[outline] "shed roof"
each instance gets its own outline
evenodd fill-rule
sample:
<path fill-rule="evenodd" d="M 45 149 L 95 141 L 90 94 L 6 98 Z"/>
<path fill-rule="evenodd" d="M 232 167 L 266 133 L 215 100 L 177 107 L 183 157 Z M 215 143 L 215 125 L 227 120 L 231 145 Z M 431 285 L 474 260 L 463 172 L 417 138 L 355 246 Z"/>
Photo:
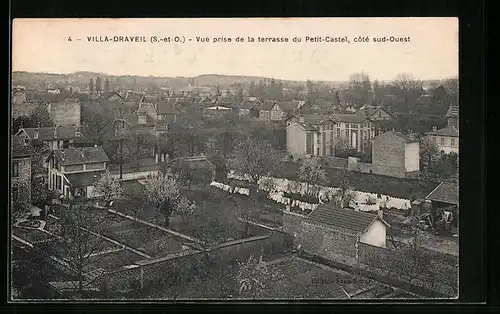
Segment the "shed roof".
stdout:
<path fill-rule="evenodd" d="M 459 137 L 459 130 L 453 126 L 447 126 L 447 127 L 440 129 L 436 131 L 427 132 L 426 134 L 429 135 L 444 136 Z"/>
<path fill-rule="evenodd" d="M 333 203 L 327 203 L 320 205 L 308 215 L 307 219 L 309 221 L 326 225 L 336 228 L 340 228 L 350 230 L 356 232 L 364 232 L 375 220 L 379 219 L 377 214 L 356 211 L 349 209 L 340 209 L 335 207 Z M 385 224 L 389 226 L 387 222 L 381 220 Z"/>
<path fill-rule="evenodd" d="M 94 171 L 92 172 L 85 172 L 81 173 L 67 174 L 65 175 L 72 187 L 80 188 L 94 185 L 99 179 L 104 172 L 102 171 Z"/>
<path fill-rule="evenodd" d="M 79 148 L 70 148 L 62 150 L 57 150 L 53 152 L 63 165 L 84 164 L 105 162 L 109 162 L 110 160 L 102 147 L 81 147 Z"/>
<path fill-rule="evenodd" d="M 429 200 L 457 205 L 459 204 L 459 184 L 452 182 L 442 182 L 425 198 Z"/>

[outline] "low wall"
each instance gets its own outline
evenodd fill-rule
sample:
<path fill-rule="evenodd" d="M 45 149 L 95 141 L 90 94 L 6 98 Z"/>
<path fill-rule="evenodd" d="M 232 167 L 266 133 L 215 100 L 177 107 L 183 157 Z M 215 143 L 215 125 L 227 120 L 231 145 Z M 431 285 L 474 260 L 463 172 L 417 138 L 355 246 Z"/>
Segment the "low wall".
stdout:
<path fill-rule="evenodd" d="M 143 286 L 154 284 L 156 280 L 184 271 L 189 273 L 192 268 L 199 264 L 201 258 L 203 258 L 203 252 L 196 250 L 186 250 L 175 254 L 171 254 L 161 258 L 139 261 L 127 266 L 122 267 L 101 277 L 95 284 L 106 289 L 115 291 L 128 289 L 132 283 L 139 283 L 142 281 Z M 264 257 L 285 251 L 289 243 L 285 233 L 276 231 L 263 236 L 259 236 L 223 243 L 208 250 L 212 253 L 217 266 L 224 267 L 231 264 L 236 260 L 241 260 L 248 259 L 251 255 L 258 256 L 263 255 Z"/>

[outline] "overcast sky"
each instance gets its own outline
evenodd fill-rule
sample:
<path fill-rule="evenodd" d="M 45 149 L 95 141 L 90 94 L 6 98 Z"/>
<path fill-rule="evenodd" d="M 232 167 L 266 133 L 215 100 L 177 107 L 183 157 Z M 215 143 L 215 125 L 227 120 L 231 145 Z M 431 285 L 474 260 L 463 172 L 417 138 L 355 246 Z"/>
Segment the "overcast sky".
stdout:
<path fill-rule="evenodd" d="M 312 19 L 292 18 L 254 19 L 16 19 L 13 24 L 12 59 L 12 71 L 67 73 L 78 71 L 100 72 L 112 75 L 194 76 L 204 74 L 216 74 L 262 76 L 291 80 L 325 80 L 338 81 L 347 80 L 351 73 L 364 71 L 372 80 L 392 80 L 398 73 L 408 72 L 420 79 L 439 79 L 458 76 L 458 18 L 316 18 Z M 153 35 L 164 37 L 184 36 L 186 43 L 108 43 L 88 42 L 87 36 L 146 36 L 148 42 Z M 354 38 L 359 36 L 380 37 L 410 37 L 410 42 L 400 43 L 353 43 Z M 302 43 L 247 43 L 247 36 L 258 37 L 303 37 Z M 196 36 L 211 38 L 221 36 L 234 38 L 238 36 L 245 38 L 245 43 L 196 43 Z M 327 36 L 333 37 L 348 36 L 350 43 L 304 43 L 304 37 Z"/>

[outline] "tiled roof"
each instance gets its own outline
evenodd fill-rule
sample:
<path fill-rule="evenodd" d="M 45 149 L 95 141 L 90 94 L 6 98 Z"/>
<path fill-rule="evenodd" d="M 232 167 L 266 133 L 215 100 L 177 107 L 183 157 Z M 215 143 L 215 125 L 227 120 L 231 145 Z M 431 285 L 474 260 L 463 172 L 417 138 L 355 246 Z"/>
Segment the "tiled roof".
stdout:
<path fill-rule="evenodd" d="M 362 116 L 354 114 L 336 114 L 332 116 L 332 120 L 336 122 L 349 123 L 360 123 L 366 120 L 367 118 L 364 116 Z"/>
<path fill-rule="evenodd" d="M 389 131 L 391 132 L 397 136 L 402 139 L 407 143 L 416 142 L 420 141 L 419 140 L 418 138 L 411 136 L 407 134 L 404 134 L 399 132 Z"/>
<path fill-rule="evenodd" d="M 104 172 L 102 171 L 95 171 L 91 172 L 87 172 L 71 174 L 67 174 L 65 175 L 72 187 L 78 188 L 90 186 L 94 185 L 99 179 Z"/>
<path fill-rule="evenodd" d="M 77 138 L 76 131 L 75 127 L 71 126 L 56 126 L 56 138 L 54 138 L 54 127 L 42 127 L 38 129 L 38 139 L 41 141 L 48 141 L 57 139 L 60 140 L 68 140 Z M 32 140 L 35 139 L 35 134 L 38 128 L 24 128 L 24 130 Z"/>
<path fill-rule="evenodd" d="M 459 130 L 453 126 L 450 126 L 443 128 L 436 131 L 429 132 L 425 133 L 428 135 L 445 136 L 459 137 Z"/>
<path fill-rule="evenodd" d="M 18 158 L 31 156 L 33 153 L 33 149 L 30 143 L 25 144 L 24 139 L 21 137 L 20 137 L 15 136 L 11 137 L 11 154 L 13 158 Z"/>
<path fill-rule="evenodd" d="M 259 108 L 259 110 L 267 111 L 271 110 L 271 109 L 273 106 L 275 102 L 274 100 L 265 100 Z"/>
<path fill-rule="evenodd" d="M 455 105 L 451 105 L 448 109 L 446 116 L 447 117 L 459 117 L 459 107 Z"/>
<path fill-rule="evenodd" d="M 70 148 L 62 150 L 57 150 L 53 152 L 63 165 L 82 164 L 96 163 L 105 162 L 109 162 L 110 160 L 102 147 L 84 147 L 80 148 Z"/>
<path fill-rule="evenodd" d="M 362 107 L 361 107 L 358 112 L 355 113 L 355 114 L 360 116 L 369 117 L 373 115 L 377 110 L 382 109 L 378 106 L 372 106 L 366 105 Z"/>
<path fill-rule="evenodd" d="M 246 100 L 240 103 L 240 109 L 252 109 L 256 106 L 259 106 L 260 102 L 261 101 L 256 100 L 252 101 L 250 100 Z"/>
<path fill-rule="evenodd" d="M 332 202 L 320 205 L 308 215 L 306 219 L 312 222 L 318 223 L 336 228 L 340 228 L 350 230 L 356 232 L 364 232 L 372 223 L 377 217 L 377 215 L 369 213 L 356 211 L 348 209 L 339 209 L 334 206 Z"/>
<path fill-rule="evenodd" d="M 318 99 L 312 104 L 315 106 L 321 109 L 327 110 L 332 108 L 334 104 L 332 101 L 330 101 L 323 99 Z"/>
<path fill-rule="evenodd" d="M 457 205 L 459 204 L 459 184 L 452 182 L 442 182 L 425 198 L 432 201 L 436 201 L 446 203 Z"/>
<path fill-rule="evenodd" d="M 111 97 L 115 96 L 119 98 L 119 99 L 123 101 L 123 99 L 117 92 L 111 91 L 112 92 L 107 92 L 103 93 L 100 95 L 101 99 L 105 100 L 109 100 Z"/>
<path fill-rule="evenodd" d="M 293 102 L 278 102 L 276 103 L 279 107 L 279 108 L 285 112 L 292 112 L 297 109 L 298 106 L 299 105 Z"/>

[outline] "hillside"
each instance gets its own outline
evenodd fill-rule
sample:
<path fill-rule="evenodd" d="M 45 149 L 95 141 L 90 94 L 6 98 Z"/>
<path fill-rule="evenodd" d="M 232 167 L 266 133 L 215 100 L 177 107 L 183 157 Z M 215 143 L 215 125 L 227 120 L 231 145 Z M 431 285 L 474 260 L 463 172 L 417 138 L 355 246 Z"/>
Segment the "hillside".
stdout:
<path fill-rule="evenodd" d="M 257 81 L 270 78 L 251 76 L 223 75 L 219 74 L 206 74 L 193 77 L 156 77 L 150 76 L 146 77 L 142 76 L 111 76 L 104 73 L 99 73 L 83 71 L 67 74 L 42 73 L 22 72 L 13 72 L 12 79 L 13 85 L 22 85 L 32 89 L 45 89 L 49 83 L 54 87 L 61 87 L 70 85 L 85 88 L 87 87 L 91 78 L 101 77 L 103 81 L 109 77 L 110 84 L 113 88 L 122 87 L 122 88 L 149 87 L 157 87 L 182 88 L 186 87 L 190 84 L 198 86 L 218 86 L 225 87 L 234 84 L 241 84 L 246 85 L 253 81 Z M 284 86 L 303 85 L 306 81 L 291 81 L 283 80 Z M 322 82 L 328 85 L 334 86 L 338 86 L 346 82 L 332 82 Z"/>

